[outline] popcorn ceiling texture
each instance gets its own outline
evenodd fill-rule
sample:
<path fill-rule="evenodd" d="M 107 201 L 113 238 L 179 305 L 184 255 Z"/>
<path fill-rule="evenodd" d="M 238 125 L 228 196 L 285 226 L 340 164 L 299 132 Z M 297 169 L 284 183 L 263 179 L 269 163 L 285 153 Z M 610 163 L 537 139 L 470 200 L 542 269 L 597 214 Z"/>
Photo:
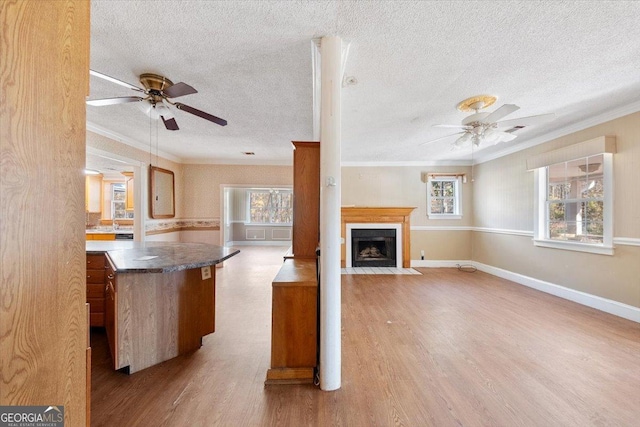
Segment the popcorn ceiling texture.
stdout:
<path fill-rule="evenodd" d="M 191 85 L 199 91 L 179 101 L 228 120 L 229 126 L 221 127 L 182 111 L 174 111 L 180 132 L 166 132 L 160 123 L 159 148 L 185 163 L 291 164 L 289 140 L 312 138 L 312 84 L 311 39 L 334 34 L 351 43 L 344 75 L 357 77 L 358 84 L 342 88 L 342 160 L 350 162 L 470 160 L 469 150 L 451 152 L 448 139 L 420 147 L 422 143 L 456 131 L 434 128 L 434 123 L 457 124 L 467 115 L 456 110 L 455 105 L 467 97 L 487 93 L 498 97 L 495 108 L 510 102 L 522 108 L 508 118 L 556 112 L 558 119 L 545 125 L 523 129 L 512 143 L 482 148 L 475 158 L 523 143 L 530 139 L 625 105 L 637 103 L 640 98 L 640 57 L 638 53 L 640 2 L 632 1 L 285 1 L 91 1 L 91 68 L 136 85 L 141 72 L 154 72 Z M 134 103 L 102 107 L 87 106 L 87 121 L 148 146 L 150 122 Z M 91 98 L 131 95 L 130 90 L 92 76 Z M 242 151 L 254 151 L 257 155 L 243 158 Z"/>

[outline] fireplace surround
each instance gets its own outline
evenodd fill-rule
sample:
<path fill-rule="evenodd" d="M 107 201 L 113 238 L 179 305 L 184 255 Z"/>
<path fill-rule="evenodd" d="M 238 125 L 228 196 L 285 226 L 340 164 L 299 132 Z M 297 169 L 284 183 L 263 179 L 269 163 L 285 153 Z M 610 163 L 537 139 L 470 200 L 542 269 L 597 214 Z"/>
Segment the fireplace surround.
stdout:
<path fill-rule="evenodd" d="M 351 229 L 396 229 L 396 266 L 399 268 L 410 268 L 411 259 L 410 256 L 410 214 L 416 207 L 361 207 L 343 206 L 341 210 L 341 236 L 343 240 L 341 255 L 341 265 L 343 268 L 348 267 L 352 267 L 352 252 Z"/>

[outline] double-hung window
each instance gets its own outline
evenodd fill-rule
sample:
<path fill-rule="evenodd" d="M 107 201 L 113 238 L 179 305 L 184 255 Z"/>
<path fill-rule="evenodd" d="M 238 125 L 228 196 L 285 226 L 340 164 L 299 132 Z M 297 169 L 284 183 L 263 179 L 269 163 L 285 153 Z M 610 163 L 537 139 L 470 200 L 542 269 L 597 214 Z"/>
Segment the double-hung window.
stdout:
<path fill-rule="evenodd" d="M 287 189 L 261 189 L 259 190 L 252 190 L 248 191 L 247 204 L 247 214 L 248 222 L 254 224 L 270 224 L 291 225 L 293 216 L 293 194 L 291 190 Z"/>
<path fill-rule="evenodd" d="M 605 254 L 613 254 L 612 239 L 612 216 L 613 202 L 612 169 L 613 165 L 611 153 L 602 153 L 557 163 L 536 169 L 537 179 L 537 215 L 534 242 L 537 246 L 541 246 Z"/>
<path fill-rule="evenodd" d="M 427 214 L 430 219 L 460 219 L 462 216 L 461 201 L 461 176 L 430 175 L 427 182 Z"/>

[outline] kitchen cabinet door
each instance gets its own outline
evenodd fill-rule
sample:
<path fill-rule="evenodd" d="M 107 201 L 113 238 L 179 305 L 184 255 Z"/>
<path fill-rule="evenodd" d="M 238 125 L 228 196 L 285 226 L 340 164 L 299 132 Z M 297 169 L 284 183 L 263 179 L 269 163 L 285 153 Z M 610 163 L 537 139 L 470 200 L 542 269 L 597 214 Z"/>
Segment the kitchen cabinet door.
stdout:
<path fill-rule="evenodd" d="M 132 172 L 121 172 L 126 178 L 125 184 L 126 186 L 126 192 L 125 209 L 128 211 L 134 209 L 134 180 Z"/>
<path fill-rule="evenodd" d="M 85 177 L 85 208 L 86 212 L 93 213 L 100 213 L 102 210 L 102 175 L 90 175 Z"/>
<path fill-rule="evenodd" d="M 106 273 L 106 278 L 104 314 L 104 320 L 108 343 L 113 363 L 114 369 L 117 369 L 118 365 L 117 338 L 118 329 L 117 324 L 117 310 L 118 306 L 117 297 L 117 278 L 110 260 L 107 258 Z"/>

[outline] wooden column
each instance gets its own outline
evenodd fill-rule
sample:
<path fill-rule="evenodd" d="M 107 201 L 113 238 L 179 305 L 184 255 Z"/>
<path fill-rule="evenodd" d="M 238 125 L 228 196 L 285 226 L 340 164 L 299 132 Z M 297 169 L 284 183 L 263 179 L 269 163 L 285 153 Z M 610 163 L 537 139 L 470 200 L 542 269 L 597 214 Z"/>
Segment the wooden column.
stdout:
<path fill-rule="evenodd" d="M 319 241 L 320 165 L 320 142 L 314 142 L 292 141 L 294 149 L 293 172 L 293 192 L 294 198 L 293 207 L 292 252 L 295 258 L 316 258 L 316 250 Z"/>
<path fill-rule="evenodd" d="M 88 419 L 88 370 L 91 350 L 87 347 L 87 322 L 85 268 L 85 179 L 83 172 L 85 163 L 86 113 L 85 99 L 89 92 L 89 46 L 90 2 L 85 0 L 49 1 L 26 1 L 0 2 L 0 44 L 2 51 L 0 74 L 0 148 L 3 157 L 0 172 L 0 244 L 1 249 L 0 304 L 0 405 L 64 405 L 65 427 L 85 426 Z"/>

